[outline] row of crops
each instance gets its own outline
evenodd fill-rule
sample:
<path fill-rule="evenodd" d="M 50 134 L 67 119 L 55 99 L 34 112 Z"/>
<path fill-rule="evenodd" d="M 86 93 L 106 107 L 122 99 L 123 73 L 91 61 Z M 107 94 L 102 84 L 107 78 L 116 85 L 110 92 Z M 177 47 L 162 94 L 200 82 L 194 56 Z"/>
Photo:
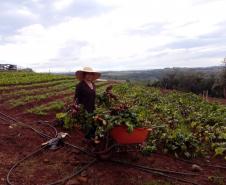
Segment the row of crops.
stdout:
<path fill-rule="evenodd" d="M 0 100 L 6 107 L 11 109 L 15 109 L 19 107 L 23 109 L 23 113 L 30 113 L 38 115 L 47 115 L 52 112 L 60 111 L 68 104 L 72 102 L 75 89 L 75 85 L 79 82 L 75 80 L 73 76 L 68 76 L 48 74 L 42 74 L 27 72 L 0 72 L 1 79 L 0 88 Z M 106 82 L 98 82 L 97 87 L 103 88 L 106 84 Z"/>
<path fill-rule="evenodd" d="M 147 154 L 153 152 L 160 150 L 166 153 L 171 153 L 177 157 L 180 156 L 190 158 L 204 155 L 221 156 L 225 157 L 226 147 L 226 106 L 205 102 L 199 96 L 189 93 L 172 92 L 163 94 L 159 89 L 147 87 L 140 85 L 125 83 L 113 85 L 113 93 L 118 97 L 120 104 L 125 104 L 129 110 L 125 114 L 114 116 L 105 114 L 108 109 L 107 105 L 101 104 L 96 106 L 96 112 L 101 120 L 110 125 L 124 123 L 130 128 L 134 128 L 135 124 L 150 127 L 155 127 L 148 141 L 148 144 L 143 152 Z M 32 73 L 0 73 L 0 101 L 7 107 L 11 108 L 24 107 L 24 113 L 30 113 L 38 115 L 47 115 L 51 113 L 63 112 L 64 106 L 72 102 L 76 82 L 73 77 L 67 77 L 59 75 L 40 74 Z M 99 82 L 96 84 L 98 97 L 102 97 L 108 82 Z M 101 133 L 105 128 L 101 126 L 98 128 Z M 18 84 L 13 86 L 9 84 Z"/>
<path fill-rule="evenodd" d="M 127 103 L 133 112 L 137 114 L 139 121 L 143 123 L 146 126 L 163 126 L 161 127 L 157 127 L 151 135 L 147 146 L 145 152 L 152 152 L 160 149 L 166 153 L 173 153 L 176 157 L 181 156 L 189 158 L 203 155 L 212 154 L 215 156 L 220 155 L 225 157 L 226 147 L 226 107 L 222 105 L 208 103 L 198 96 L 192 93 L 186 93 L 174 92 L 163 94 L 157 88 L 149 88 L 137 85 L 127 84 L 122 84 L 115 87 L 114 91 L 123 101 Z"/>
<path fill-rule="evenodd" d="M 170 153 L 178 157 L 192 158 L 200 156 L 210 155 L 215 156 L 223 156 L 226 160 L 226 107 L 222 105 L 208 103 L 198 96 L 192 93 L 172 92 L 163 94 L 159 89 L 128 83 L 113 85 L 113 94 L 112 94 L 106 96 L 105 87 L 98 89 L 97 105 L 96 110 L 93 114 L 87 114 L 80 108 L 72 111 L 75 116 L 71 117 L 67 114 L 57 114 L 58 118 L 64 122 L 64 126 L 69 129 L 73 127 L 73 125 L 80 123 L 86 127 L 92 123 L 97 126 L 96 134 L 99 138 L 103 137 L 104 133 L 116 125 L 123 124 L 127 126 L 129 133 L 136 127 L 144 126 L 154 128 L 148 140 L 147 145 L 143 151 L 144 154 L 149 154 L 156 151 L 160 151 L 166 153 Z M 114 97 L 116 94 L 117 100 L 109 102 L 109 97 Z"/>
<path fill-rule="evenodd" d="M 41 73 L 27 72 L 1 72 L 0 75 L 0 86 L 11 85 L 27 84 L 31 84 L 43 82 L 47 82 L 57 80 L 67 79 L 71 79 L 75 78 L 73 76 L 57 75 L 53 75 L 48 73 L 44 73 L 40 74 Z"/>

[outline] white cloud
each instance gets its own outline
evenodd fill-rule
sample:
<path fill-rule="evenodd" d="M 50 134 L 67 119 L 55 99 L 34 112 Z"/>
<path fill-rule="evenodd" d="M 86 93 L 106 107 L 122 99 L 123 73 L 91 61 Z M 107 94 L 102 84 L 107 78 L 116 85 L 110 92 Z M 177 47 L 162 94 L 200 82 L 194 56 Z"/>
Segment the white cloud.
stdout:
<path fill-rule="evenodd" d="M 57 10 L 61 10 L 68 7 L 69 6 L 73 3 L 73 0 L 55 0 L 55 3 L 54 1 L 53 5 Z"/>
<path fill-rule="evenodd" d="M 4 37 L 0 35 L 0 61 L 27 66 L 32 66 L 36 70 L 50 70 L 68 70 L 80 68 L 84 65 L 90 65 L 100 70 L 123 69 L 135 69 L 158 68 L 170 66 L 205 66 L 218 65 L 223 57 L 223 52 L 224 48 L 221 43 L 217 42 L 218 34 L 212 35 L 210 39 L 216 39 L 215 42 L 207 40 L 204 46 L 194 45 L 200 41 L 200 37 L 217 32 L 225 28 L 219 23 L 226 22 L 224 14 L 225 1 L 216 1 L 200 2 L 194 5 L 195 0 L 174 0 L 170 1 L 160 0 L 111 0 L 107 1 L 103 0 L 97 0 L 96 2 L 104 6 L 114 7 L 104 14 L 95 15 L 88 17 L 72 16 L 62 15 L 61 21 L 45 26 L 41 22 L 24 27 L 18 30 L 15 35 Z M 68 0 L 53 0 L 52 5 L 58 11 L 62 11 L 78 1 Z M 39 15 L 32 13 L 32 8 L 26 7 L 16 11 L 22 15 L 28 17 L 32 16 L 38 20 Z M 189 39 L 193 42 L 187 49 L 186 42 L 180 44 L 175 48 L 169 46 L 180 41 Z M 210 57 L 205 57 L 205 53 L 212 53 Z M 36 0 L 36 4 L 41 2 Z"/>

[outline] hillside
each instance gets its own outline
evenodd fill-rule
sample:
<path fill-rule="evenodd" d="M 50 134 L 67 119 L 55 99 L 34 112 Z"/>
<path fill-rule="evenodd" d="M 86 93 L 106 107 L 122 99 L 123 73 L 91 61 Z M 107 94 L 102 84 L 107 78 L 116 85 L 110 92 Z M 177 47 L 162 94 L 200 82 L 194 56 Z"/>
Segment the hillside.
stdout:
<path fill-rule="evenodd" d="M 162 78 L 169 73 L 177 70 L 179 72 L 189 73 L 190 72 L 197 72 L 202 73 L 208 75 L 215 75 L 219 73 L 221 71 L 222 67 L 215 66 L 217 67 L 196 68 L 170 68 L 160 69 L 146 70 L 142 70 L 124 71 L 107 71 L 102 73 L 102 77 L 108 79 L 117 79 L 124 80 L 147 81 L 158 80 Z"/>
<path fill-rule="evenodd" d="M 158 69 L 138 70 L 118 71 L 102 71 L 102 77 L 100 77 L 104 79 L 115 80 L 123 80 L 142 81 L 152 81 L 159 80 L 169 73 L 177 70 L 179 72 L 189 73 L 190 72 L 196 72 L 201 73 L 205 75 L 217 75 L 222 69 L 222 67 L 220 66 L 212 66 L 214 67 L 192 68 L 170 68 Z M 64 72 L 60 73 L 56 73 L 65 75 L 74 76 L 74 72 L 67 73 Z"/>

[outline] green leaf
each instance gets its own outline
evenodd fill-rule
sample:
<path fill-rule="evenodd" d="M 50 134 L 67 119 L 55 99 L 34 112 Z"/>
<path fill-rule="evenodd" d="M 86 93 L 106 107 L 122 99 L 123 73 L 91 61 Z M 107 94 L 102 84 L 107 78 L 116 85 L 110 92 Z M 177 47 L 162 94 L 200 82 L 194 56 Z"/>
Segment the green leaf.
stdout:
<path fill-rule="evenodd" d="M 67 114 L 68 113 L 57 113 L 56 116 L 57 121 L 58 120 L 62 120 Z"/>
<path fill-rule="evenodd" d="M 219 155 L 223 155 L 223 154 L 226 150 L 226 148 L 222 147 L 217 147 L 215 150 L 215 156 Z"/>

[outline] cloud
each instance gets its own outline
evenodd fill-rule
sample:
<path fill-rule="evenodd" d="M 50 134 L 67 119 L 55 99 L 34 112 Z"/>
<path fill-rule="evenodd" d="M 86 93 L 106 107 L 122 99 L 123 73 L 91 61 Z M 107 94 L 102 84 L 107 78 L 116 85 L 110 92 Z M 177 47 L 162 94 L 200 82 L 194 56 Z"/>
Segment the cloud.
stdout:
<path fill-rule="evenodd" d="M 213 37 L 211 38 L 199 38 L 187 39 L 183 39 L 169 44 L 165 46 L 168 47 L 172 49 L 176 49 L 185 48 L 187 49 L 192 48 L 197 48 L 206 46 L 207 47 L 213 45 L 224 45 L 226 42 L 226 37 L 222 39 L 222 38 Z"/>
<path fill-rule="evenodd" d="M 41 24 L 45 26 L 53 25 L 60 22 L 64 21 L 67 17 L 89 17 L 96 16 L 111 10 L 113 7 L 104 6 L 93 0 L 63 0 L 65 1 L 59 0 L 27 0 L 17 1 L 10 0 L 6 1 L 0 1 L 0 31 L 1 35 L 8 35 L 13 33 L 17 30 L 23 27 L 28 26 L 32 24 Z"/>
<path fill-rule="evenodd" d="M 150 68 L 202 66 L 219 65 L 221 60 L 224 56 L 226 38 L 225 25 L 226 20 L 224 10 L 226 2 L 222 0 L 213 1 L 191 0 L 175 0 L 169 1 L 161 0 L 157 1 L 151 0 L 66 0 L 23 0 L 19 2 L 15 0 L 0 1 L 0 61 L 3 62 L 17 64 L 27 67 L 31 67 L 38 71 L 46 71 L 75 70 L 84 66 L 89 65 L 99 70 L 106 70 L 145 69 Z"/>
<path fill-rule="evenodd" d="M 10 35 L 15 33 L 17 29 L 30 25 L 36 22 L 37 18 L 36 15 L 31 12 L 28 8 L 21 6 L 18 3 L 18 7 L 16 6 L 17 4 L 10 3 L 10 1 L 1 1 L 0 4 L 0 35 L 3 36 Z"/>
<path fill-rule="evenodd" d="M 166 30 L 165 25 L 166 27 L 167 23 L 155 22 L 157 23 L 151 23 L 144 25 L 141 26 L 137 28 L 129 30 L 128 33 L 128 34 L 135 35 L 141 35 L 139 36 L 148 35 L 158 35 L 162 33 L 162 32 Z"/>

